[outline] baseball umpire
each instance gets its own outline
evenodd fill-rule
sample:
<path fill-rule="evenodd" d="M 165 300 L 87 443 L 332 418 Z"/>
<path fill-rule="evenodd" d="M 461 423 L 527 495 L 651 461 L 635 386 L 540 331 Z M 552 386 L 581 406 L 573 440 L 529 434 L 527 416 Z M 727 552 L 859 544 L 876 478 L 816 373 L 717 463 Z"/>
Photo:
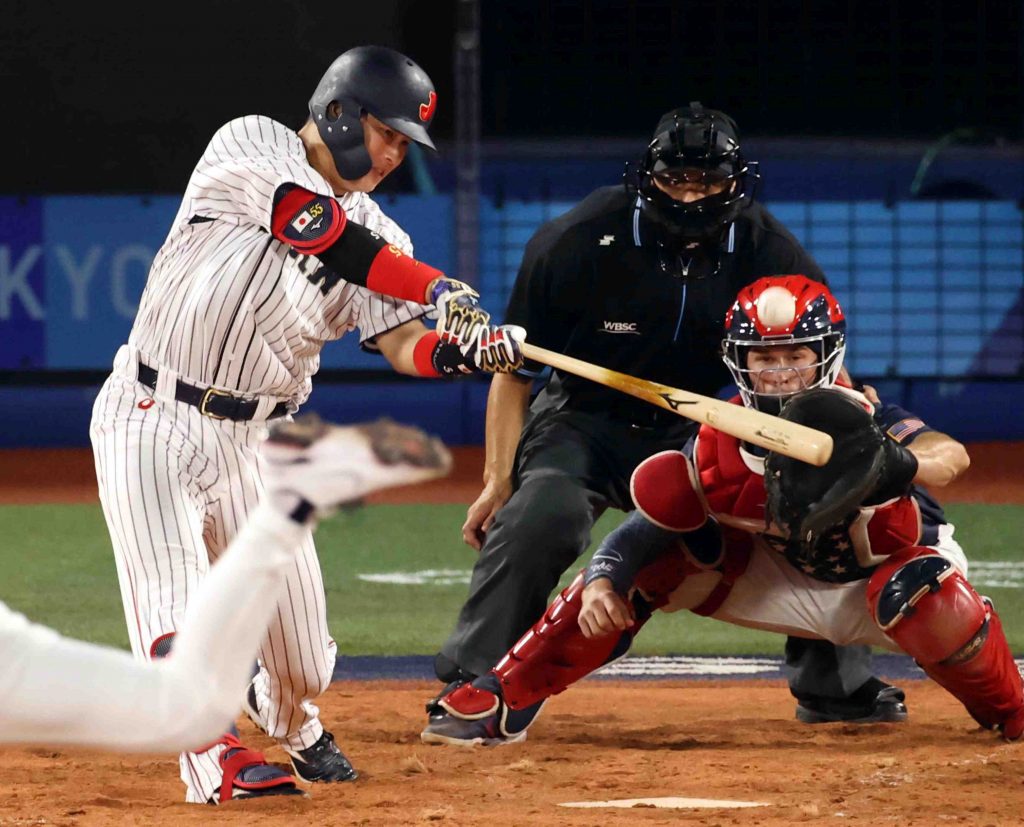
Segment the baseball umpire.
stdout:
<path fill-rule="evenodd" d="M 926 673 L 961 701 L 977 722 L 1013 741 L 1024 733 L 1024 686 L 992 603 L 979 595 L 967 581 L 967 560 L 938 504 L 919 485 L 941 486 L 955 479 L 970 463 L 963 446 L 896 405 L 874 407 L 866 397 L 838 381 L 845 350 L 845 320 L 839 304 L 824 286 L 801 276 L 763 278 L 741 291 L 727 319 L 723 354 L 741 393 L 733 400 L 833 434 L 833 457 L 822 469 L 760 450 L 704 424 L 686 449 L 659 452 L 638 465 L 630 483 L 637 510 L 603 542 L 589 564 L 492 671 L 444 696 L 422 739 L 431 743 L 495 744 L 521 740 L 546 699 L 627 650 L 652 611 L 684 609 L 739 625 L 845 643 L 871 644 L 910 653 Z"/>
<path fill-rule="evenodd" d="M 432 148 L 429 132 L 438 99 L 429 76 L 409 58 L 384 47 L 364 46 L 346 51 L 328 68 L 309 102 L 309 118 L 297 132 L 263 115 L 238 118 L 218 129 L 196 166 L 166 240 L 154 259 L 132 331 L 95 403 L 91 431 L 102 505 L 112 540 L 133 653 L 143 659 L 168 655 L 192 594 L 263 496 L 264 460 L 259 449 L 268 421 L 294 413 L 308 397 L 323 345 L 357 328 L 364 348 L 380 352 L 398 372 L 427 377 L 512 369 L 521 363 L 515 330 L 492 327 L 473 290 L 412 258 L 411 240 L 367 195 L 403 161 L 411 141 Z M 324 589 L 311 535 L 307 533 L 287 580 L 287 591 L 260 650 L 260 668 L 246 699 L 249 714 L 289 753 L 295 772 L 307 781 L 347 781 L 357 775 L 322 724 L 314 699 L 330 684 L 337 648 L 327 629 Z M 180 764 L 188 802 L 223 801 L 223 778 L 232 773 L 236 789 L 292 777 L 252 757 L 230 732 L 204 750 L 183 754 Z M 437 330 L 428 330 L 421 321 L 434 305 Z"/>
<path fill-rule="evenodd" d="M 647 379 L 711 396 L 730 381 L 718 354 L 723 320 L 739 289 L 761 276 L 799 272 L 823 282 L 824 274 L 791 234 L 754 198 L 758 165 L 744 159 L 735 123 L 726 114 L 692 103 L 662 116 L 640 164 L 627 166 L 624 187 L 601 187 L 564 215 L 540 227 L 527 246 L 507 309 L 506 321 L 526 328 L 533 344 Z M 629 478 L 638 463 L 652 454 L 684 444 L 697 426 L 677 416 L 597 384 L 556 371 L 527 411 L 535 365 L 528 363 L 521 372 L 493 378 L 488 401 L 484 489 L 468 511 L 463 539 L 479 551 L 465 605 L 434 663 L 438 679 L 455 685 L 487 671 L 540 615 L 560 577 L 588 546 L 592 525 L 607 507 L 630 510 Z M 906 716 L 902 693 L 871 676 L 869 649 L 793 639 L 787 645 L 791 689 L 798 698 L 800 720 L 898 721 Z"/>

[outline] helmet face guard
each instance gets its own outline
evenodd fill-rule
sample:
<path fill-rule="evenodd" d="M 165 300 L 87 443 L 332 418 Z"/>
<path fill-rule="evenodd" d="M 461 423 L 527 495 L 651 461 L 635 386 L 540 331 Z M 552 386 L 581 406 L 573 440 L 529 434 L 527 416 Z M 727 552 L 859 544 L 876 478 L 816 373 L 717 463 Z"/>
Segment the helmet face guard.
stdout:
<path fill-rule="evenodd" d="M 363 115 L 370 114 L 394 130 L 431 149 L 436 149 L 428 133 L 436 108 L 437 96 L 431 79 L 415 62 L 396 51 L 381 46 L 361 46 L 346 51 L 333 62 L 320 81 L 309 103 L 309 111 L 321 138 L 330 150 L 340 176 L 347 180 L 358 180 L 370 171 L 373 163 L 365 147 Z"/>
<path fill-rule="evenodd" d="M 726 334 L 722 344 L 722 358 L 733 377 L 745 405 L 769 413 L 778 414 L 786 401 L 795 394 L 809 388 L 834 386 L 840 374 L 845 354 L 845 318 L 837 301 L 824 285 L 801 276 L 777 276 L 763 278 L 743 289 L 726 317 Z M 783 366 L 754 369 L 749 368 L 749 354 L 753 348 L 792 347 L 808 346 L 816 355 L 815 361 L 801 366 Z M 798 378 L 797 386 L 783 391 L 769 391 L 764 386 L 764 379 L 771 375 L 780 380 Z M 803 376 L 814 369 L 810 380 Z"/>
<path fill-rule="evenodd" d="M 701 104 L 695 102 L 662 116 L 654 136 L 639 164 L 627 166 L 624 178 L 627 190 L 638 198 L 642 213 L 654 227 L 665 247 L 679 255 L 688 249 L 702 248 L 705 253 L 713 253 L 716 260 L 726 232 L 739 213 L 753 200 L 760 177 L 757 162 L 747 162 L 741 153 L 735 123 L 723 113 L 713 110 L 705 110 Z M 687 203 L 675 199 L 656 185 L 657 180 L 668 186 L 686 182 L 721 187 L 721 191 Z"/>

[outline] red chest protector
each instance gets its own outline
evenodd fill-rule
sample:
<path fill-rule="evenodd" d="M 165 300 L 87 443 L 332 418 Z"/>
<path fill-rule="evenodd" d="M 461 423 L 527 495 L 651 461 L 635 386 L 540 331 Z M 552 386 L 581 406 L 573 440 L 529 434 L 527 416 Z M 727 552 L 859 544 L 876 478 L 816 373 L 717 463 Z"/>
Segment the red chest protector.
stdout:
<path fill-rule="evenodd" d="M 915 498 L 905 497 L 880 506 L 865 507 L 824 535 L 819 541 L 813 555 L 809 556 L 798 545 L 780 537 L 763 535 L 768 545 L 786 556 L 793 565 L 817 578 L 830 582 L 844 582 L 865 577 L 889 555 L 919 542 L 922 528 L 920 510 Z M 739 440 L 705 425 L 700 428 L 695 447 L 696 472 L 708 510 L 721 524 L 761 535 L 766 529 L 765 492 L 763 482 L 763 460 L 741 449 Z"/>
<path fill-rule="evenodd" d="M 765 509 L 766 495 L 763 483 L 763 461 L 746 453 L 747 458 L 760 472 L 751 469 L 744 460 L 739 440 L 704 424 L 700 429 L 695 447 L 695 463 L 700 484 L 709 512 L 721 522 L 734 525 L 739 521 L 743 521 L 743 527 L 753 531 L 759 531 L 765 528 Z"/>

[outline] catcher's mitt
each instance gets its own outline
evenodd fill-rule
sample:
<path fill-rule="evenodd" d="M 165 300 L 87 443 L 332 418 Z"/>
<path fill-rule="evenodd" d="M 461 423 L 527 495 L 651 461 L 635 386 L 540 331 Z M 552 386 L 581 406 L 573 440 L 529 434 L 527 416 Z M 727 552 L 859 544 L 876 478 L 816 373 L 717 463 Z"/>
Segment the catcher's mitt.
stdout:
<path fill-rule="evenodd" d="M 765 466 L 765 482 L 768 514 L 772 521 L 787 532 L 790 537 L 811 547 L 823 531 L 838 523 L 866 502 L 879 502 L 905 494 L 917 470 L 917 461 L 910 452 L 884 435 L 869 412 L 854 399 L 842 391 L 831 389 L 812 389 L 796 396 L 783 407 L 781 418 L 829 433 L 834 440 L 833 455 L 824 467 L 816 467 L 774 452 L 768 453 Z"/>

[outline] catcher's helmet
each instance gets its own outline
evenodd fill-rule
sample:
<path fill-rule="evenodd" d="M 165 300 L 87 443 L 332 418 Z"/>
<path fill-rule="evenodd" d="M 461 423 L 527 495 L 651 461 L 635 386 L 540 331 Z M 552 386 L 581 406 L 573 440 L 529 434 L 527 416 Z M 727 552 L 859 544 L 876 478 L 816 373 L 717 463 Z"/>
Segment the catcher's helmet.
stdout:
<path fill-rule="evenodd" d="M 437 98 L 431 78 L 413 61 L 395 50 L 379 46 L 360 46 L 344 52 L 329 67 L 320 81 L 309 103 L 309 111 L 322 139 L 331 152 L 341 178 L 354 181 L 370 171 L 372 162 L 365 148 L 361 115 L 368 113 L 419 144 L 436 149 L 427 132 L 435 112 Z M 338 103 L 339 110 L 331 110 L 331 103 Z"/>
<path fill-rule="evenodd" d="M 725 337 L 722 344 L 723 359 L 733 376 L 745 405 L 777 414 L 786 400 L 796 392 L 813 387 L 832 387 L 838 378 L 844 360 L 846 323 L 842 308 L 826 286 L 801 275 L 767 276 L 742 289 L 725 319 Z M 755 393 L 755 373 L 746 366 L 750 348 L 766 348 L 774 345 L 807 345 L 817 354 L 815 379 L 795 390 L 777 394 Z M 789 371 L 794 369 L 784 367 L 776 370 Z"/>
<path fill-rule="evenodd" d="M 752 201 L 760 177 L 757 162 L 747 162 L 741 153 L 737 126 L 731 118 L 720 111 L 706 109 L 698 102 L 692 102 L 687 106 L 673 110 L 662 116 L 644 155 L 637 166 L 627 164 L 624 178 L 627 191 L 637 196 L 642 213 L 657 229 L 665 244 L 677 254 L 688 248 L 700 247 L 711 260 L 711 272 L 717 271 L 719 252 L 728 228 L 742 210 Z M 687 203 L 674 199 L 655 185 L 655 176 L 668 183 L 685 180 L 725 186 L 721 192 Z"/>

